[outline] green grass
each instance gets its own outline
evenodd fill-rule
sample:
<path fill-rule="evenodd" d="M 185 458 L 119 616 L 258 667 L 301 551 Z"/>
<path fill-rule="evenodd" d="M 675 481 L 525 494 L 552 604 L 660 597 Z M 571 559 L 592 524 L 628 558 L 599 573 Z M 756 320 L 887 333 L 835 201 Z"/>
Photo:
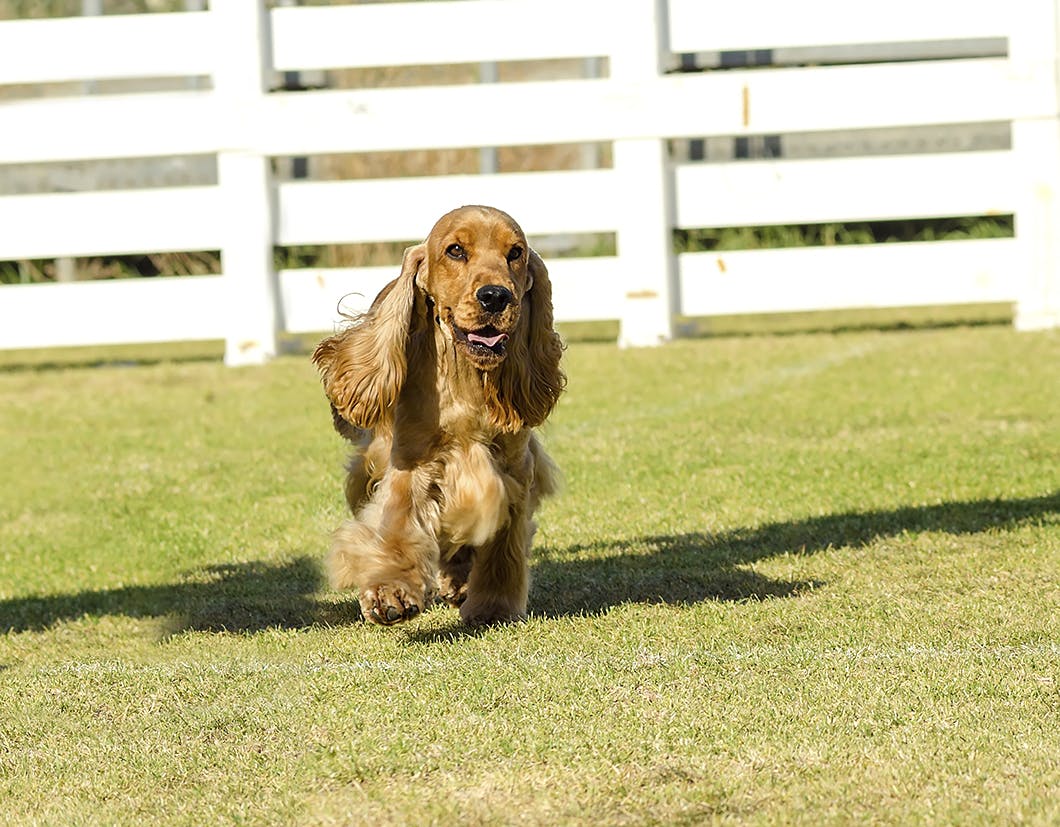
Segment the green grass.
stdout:
<path fill-rule="evenodd" d="M 1013 215 L 992 215 L 926 219 L 910 219 L 860 222 L 689 229 L 676 229 L 673 234 L 675 252 L 715 251 L 881 243 L 922 242 L 1014 237 L 1015 231 Z"/>
<path fill-rule="evenodd" d="M 476 633 L 462 628 L 451 610 L 437 609 L 396 630 L 363 625 L 350 598 L 324 588 L 318 563 L 342 512 L 340 478 L 343 453 L 308 360 L 288 356 L 262 369 L 231 369 L 203 360 L 139 364 L 6 358 L 0 370 L 0 802 L 0 822 L 15 824 L 820 824 L 1056 824 L 1060 811 L 1060 335 L 991 327 L 720 337 L 631 352 L 588 342 L 568 349 L 569 389 L 544 436 L 566 474 L 566 491 L 542 510 L 528 623 Z"/>

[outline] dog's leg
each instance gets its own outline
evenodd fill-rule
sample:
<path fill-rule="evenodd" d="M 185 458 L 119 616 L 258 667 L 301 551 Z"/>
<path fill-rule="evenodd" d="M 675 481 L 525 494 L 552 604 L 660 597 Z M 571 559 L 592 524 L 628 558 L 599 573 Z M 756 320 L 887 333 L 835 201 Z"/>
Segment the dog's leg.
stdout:
<path fill-rule="evenodd" d="M 460 608 L 461 620 L 470 625 L 483 625 L 520 621 L 526 617 L 529 582 L 528 553 L 534 526 L 525 506 L 513 508 L 510 522 L 489 541 L 475 551 L 467 586 L 467 596 Z"/>
<path fill-rule="evenodd" d="M 356 514 L 371 497 L 387 466 L 391 447 L 391 439 L 387 436 L 372 437 L 367 432 L 352 430 L 352 426 L 346 425 L 348 431 L 358 438 L 350 440 L 354 442 L 354 450 L 347 464 L 347 474 L 344 485 L 344 491 L 351 513 Z"/>
<path fill-rule="evenodd" d="M 419 615 L 437 593 L 438 546 L 436 538 L 437 514 L 420 488 L 425 488 L 425 482 L 417 478 L 416 471 L 390 469 L 371 498 L 354 518 L 347 520 L 334 535 L 329 563 L 331 581 L 336 588 L 357 588 L 363 614 L 367 620 L 384 625 L 392 625 Z"/>
<path fill-rule="evenodd" d="M 473 548 L 465 545 L 456 550 L 453 554 L 442 558 L 440 566 L 439 585 L 439 598 L 451 606 L 460 607 L 467 597 L 467 582 L 473 559 Z"/>
<path fill-rule="evenodd" d="M 505 470 L 506 499 L 509 505 L 507 514 L 508 518 L 492 538 L 475 548 L 466 588 L 466 597 L 460 607 L 462 620 L 471 625 L 479 625 L 520 621 L 526 617 L 529 586 L 529 554 L 536 527 L 533 516 L 542 498 L 555 492 L 559 483 L 559 472 L 536 438 L 526 431 L 495 443 L 500 463 Z"/>

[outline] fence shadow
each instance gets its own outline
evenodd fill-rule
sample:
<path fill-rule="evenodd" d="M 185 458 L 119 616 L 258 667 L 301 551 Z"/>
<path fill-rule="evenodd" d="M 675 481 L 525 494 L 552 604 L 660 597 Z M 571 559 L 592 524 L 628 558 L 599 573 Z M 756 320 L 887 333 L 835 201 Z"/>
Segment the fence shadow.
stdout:
<path fill-rule="evenodd" d="M 599 613 L 627 603 L 691 604 L 708 600 L 731 601 L 796 597 L 824 583 L 773 579 L 746 568 L 750 563 L 787 553 L 810 554 L 835 547 L 857 547 L 906 532 L 941 532 L 958 535 L 1010 529 L 1030 521 L 1060 521 L 1059 491 L 1037 497 L 965 501 L 882 510 L 854 511 L 724 532 L 653 536 L 557 549 L 543 548 L 534 569 L 529 611 L 540 616 L 553 617 Z M 318 561 L 307 556 L 280 563 L 257 562 L 216 565 L 192 572 L 179 582 L 0 600 L 0 632 L 38 631 L 85 616 L 114 615 L 159 619 L 166 635 L 189 631 L 250 633 L 270 628 L 299 628 L 347 625 L 362 619 L 356 601 L 320 599 L 323 580 Z M 451 626 L 425 633 L 409 627 L 409 639 L 420 642 L 442 641 L 477 633 L 461 628 L 454 612 Z"/>
<path fill-rule="evenodd" d="M 257 562 L 213 565 L 190 573 L 182 582 L 17 598 L 0 601 L 0 631 L 18 632 L 43 630 L 57 623 L 86 616 L 109 615 L 160 619 L 165 636 L 187 631 L 246 633 L 272 628 L 301 628 L 319 624 L 342 625 L 361 618 L 355 603 L 329 603 L 316 599 L 323 582 L 319 564 L 307 556 L 281 563 Z"/>

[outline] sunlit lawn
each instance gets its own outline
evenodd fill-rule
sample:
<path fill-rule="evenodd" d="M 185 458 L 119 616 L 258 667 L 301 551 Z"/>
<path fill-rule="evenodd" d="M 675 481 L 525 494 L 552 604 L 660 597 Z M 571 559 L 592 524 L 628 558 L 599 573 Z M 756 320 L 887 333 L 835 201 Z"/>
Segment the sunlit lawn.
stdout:
<path fill-rule="evenodd" d="M 621 351 L 608 344 L 573 344 L 566 353 L 570 387 L 544 435 L 566 475 L 566 491 L 540 515 L 529 622 L 478 633 L 462 628 L 454 611 L 439 608 L 395 630 L 363 625 L 349 596 L 328 592 L 318 567 L 331 529 L 341 518 L 342 448 L 308 359 L 288 356 L 264 368 L 230 369 L 208 360 L 63 366 L 44 356 L 0 358 L 0 822 L 31 824 L 499 824 L 852 823 L 1055 824 L 1060 819 L 1060 335 L 989 328 L 727 337 L 680 342 L 657 350 Z"/>

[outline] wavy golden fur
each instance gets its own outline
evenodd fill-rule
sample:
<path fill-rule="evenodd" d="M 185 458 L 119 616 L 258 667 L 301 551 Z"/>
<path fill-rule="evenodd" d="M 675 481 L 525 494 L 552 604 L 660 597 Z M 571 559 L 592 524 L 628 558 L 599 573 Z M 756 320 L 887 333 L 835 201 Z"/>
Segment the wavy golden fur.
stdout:
<path fill-rule="evenodd" d="M 388 626 L 416 616 L 437 597 L 459 608 L 463 620 L 471 625 L 504 622 L 525 618 L 528 587 L 528 554 L 535 526 L 532 518 L 541 498 L 555 492 L 558 472 L 531 429 L 547 419 L 567 381 L 559 365 L 563 345 L 553 326 L 551 286 L 545 266 L 511 216 L 494 208 L 470 205 L 444 215 L 424 242 L 406 250 L 399 276 L 381 291 L 368 311 L 347 328 L 320 343 L 313 356 L 331 405 L 335 428 L 354 444 L 344 491 L 353 516 L 335 532 L 328 566 L 335 587 L 357 589 L 365 618 Z"/>

